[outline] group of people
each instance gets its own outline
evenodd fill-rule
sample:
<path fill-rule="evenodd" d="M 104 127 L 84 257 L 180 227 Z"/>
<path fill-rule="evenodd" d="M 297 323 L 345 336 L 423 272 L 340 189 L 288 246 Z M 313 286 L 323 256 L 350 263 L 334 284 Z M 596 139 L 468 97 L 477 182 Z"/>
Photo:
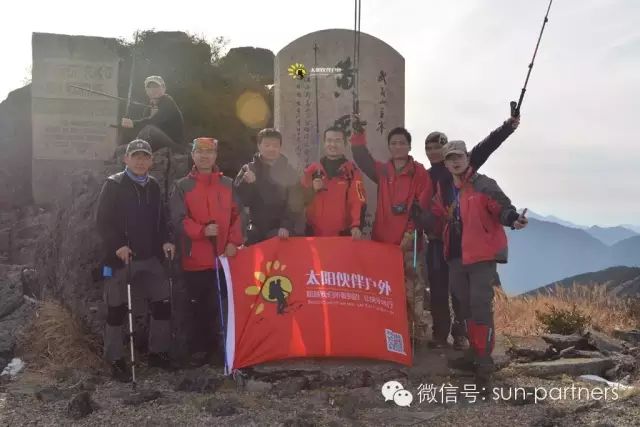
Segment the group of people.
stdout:
<path fill-rule="evenodd" d="M 282 153 L 282 135 L 275 129 L 262 129 L 257 136 L 257 152 L 232 181 L 217 169 L 218 141 L 213 138 L 196 138 L 191 145 L 193 170 L 173 184 L 166 214 L 159 184 L 148 174 L 153 162 L 153 146 L 140 135 L 128 144 L 124 158 L 125 170 L 106 179 L 99 197 L 97 221 L 106 252 L 105 266 L 107 315 L 104 351 L 116 377 L 126 378 L 128 371 L 122 343 L 122 328 L 127 318 L 126 287 L 127 279 L 144 289 L 150 302 L 149 365 L 170 369 L 174 366 L 168 353 L 171 345 L 170 321 L 172 312 L 170 292 L 161 261 L 179 258 L 192 319 L 188 342 L 193 363 L 205 363 L 223 357 L 222 339 L 226 290 L 218 256 L 233 257 L 240 248 L 273 238 L 286 239 L 300 234 L 297 225 L 304 218 L 306 236 L 346 236 L 362 240 L 367 201 L 363 173 L 377 185 L 377 200 L 371 240 L 400 247 L 403 251 L 409 321 L 413 338 L 422 343 L 428 337 L 425 307 L 426 287 L 430 290 L 430 305 L 433 321 L 430 348 L 446 347 L 451 333 L 455 349 L 465 350 L 465 356 L 450 363 L 455 367 L 474 371 L 478 382 L 488 382 L 494 367 L 491 356 L 495 334 L 492 309 L 493 287 L 499 284 L 496 263 L 506 262 L 507 242 L 504 226 L 519 230 L 527 225 L 527 218 L 518 212 L 495 182 L 477 171 L 519 125 L 519 117 L 511 117 L 468 152 L 464 141 L 449 141 L 443 132 L 433 132 L 425 139 L 425 150 L 432 167 L 428 169 L 409 155 L 412 139 L 406 128 L 396 127 L 387 134 L 389 161 L 375 160 L 367 147 L 367 136 L 356 115 L 350 139 L 341 127 L 330 127 L 323 132 L 324 155 L 299 175 Z M 145 81 L 148 96 L 156 98 L 155 105 L 166 105 L 163 80 L 155 75 Z M 164 139 L 163 122 L 152 117 L 142 124 L 153 124 L 152 132 Z M 249 224 L 244 230 L 241 210 L 248 208 Z M 345 157 L 350 143 L 354 162 Z M 450 310 L 450 293 L 453 310 L 453 325 Z"/>

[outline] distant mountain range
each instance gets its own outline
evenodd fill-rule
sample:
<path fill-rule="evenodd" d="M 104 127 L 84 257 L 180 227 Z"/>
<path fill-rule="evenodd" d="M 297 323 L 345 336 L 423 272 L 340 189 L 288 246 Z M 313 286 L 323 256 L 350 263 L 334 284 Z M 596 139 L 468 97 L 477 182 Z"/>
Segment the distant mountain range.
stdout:
<path fill-rule="evenodd" d="M 632 267 L 617 266 L 608 268 L 597 272 L 585 273 L 567 278 L 530 291 L 525 294 L 531 296 L 541 293 L 552 292 L 556 287 L 565 288 L 573 286 L 574 284 L 583 285 L 606 286 L 610 293 L 620 296 L 640 296 L 640 268 Z"/>
<path fill-rule="evenodd" d="M 507 293 L 514 295 L 576 275 L 598 271 L 615 266 L 640 267 L 640 235 L 623 227 L 604 228 L 600 227 L 580 228 L 563 225 L 556 222 L 537 220 L 535 214 L 530 216 L 529 227 L 521 231 L 508 230 L 509 244 L 509 264 L 499 266 L 501 280 Z"/>
<path fill-rule="evenodd" d="M 536 219 L 540 221 L 552 222 L 558 224 L 568 227 L 581 229 L 585 229 L 589 227 L 576 224 L 559 218 L 552 215 L 544 215 L 538 214 L 528 209 L 527 216 L 530 218 Z"/>
<path fill-rule="evenodd" d="M 639 234 L 632 230 L 622 226 L 612 227 L 605 227 L 593 226 L 586 229 L 588 233 L 599 240 L 608 245 L 613 245 L 626 239 L 634 237 L 640 236 Z"/>
<path fill-rule="evenodd" d="M 640 234 L 640 225 L 639 225 L 624 224 L 620 226 L 623 227 L 633 231 L 639 234 Z"/>
<path fill-rule="evenodd" d="M 544 216 L 528 210 L 528 217 L 543 221 L 556 223 L 567 227 L 581 229 L 586 231 L 594 237 L 608 245 L 612 245 L 618 242 L 634 236 L 640 235 L 640 226 L 628 225 L 621 225 L 613 227 L 601 227 L 597 225 L 594 225 L 590 227 L 576 224 L 559 218 L 552 215 Z"/>

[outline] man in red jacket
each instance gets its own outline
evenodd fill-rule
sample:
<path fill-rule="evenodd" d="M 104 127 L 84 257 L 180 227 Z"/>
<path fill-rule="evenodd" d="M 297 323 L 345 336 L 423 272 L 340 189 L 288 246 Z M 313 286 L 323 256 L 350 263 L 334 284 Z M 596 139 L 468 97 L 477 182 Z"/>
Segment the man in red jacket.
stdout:
<path fill-rule="evenodd" d="M 189 340 L 189 349 L 196 362 L 205 362 L 210 359 L 219 344 L 217 336 L 223 325 L 219 324 L 221 316 L 219 309 L 226 297 L 226 286 L 225 277 L 217 258 L 223 255 L 229 257 L 235 256 L 238 247 L 243 241 L 239 208 L 232 191 L 232 180 L 224 176 L 218 170 L 215 164 L 217 157 L 218 141 L 212 138 L 198 138 L 193 142 L 192 155 L 194 167 L 190 174 L 176 182 L 171 198 L 171 217 L 179 247 L 186 290 L 188 298 L 192 323 Z"/>
<path fill-rule="evenodd" d="M 399 127 L 391 130 L 387 138 L 391 159 L 385 163 L 374 160 L 366 145 L 366 137 L 363 131 L 352 135 L 351 142 L 354 159 L 360 168 L 377 186 L 377 204 L 372 235 L 372 240 L 400 246 L 404 253 L 404 261 L 406 284 L 406 292 L 411 329 L 415 329 L 414 338 L 422 341 L 426 339 L 427 320 L 424 311 L 424 274 L 420 274 L 423 257 L 418 256 L 417 271 L 413 267 L 414 251 L 413 244 L 417 227 L 412 214 L 413 209 L 423 197 L 430 199 L 432 184 L 424 166 L 408 155 L 411 148 L 411 135 L 406 129 Z M 422 239 L 418 239 L 417 250 L 422 250 Z M 354 129 L 360 128 L 356 116 Z M 429 196 L 423 195 L 427 191 Z"/>
<path fill-rule="evenodd" d="M 427 266 L 431 309 L 433 338 L 428 345 L 433 348 L 443 348 L 448 346 L 447 341 L 450 332 L 453 338 L 454 349 L 465 350 L 469 347 L 463 320 L 460 315 L 459 304 L 454 295 L 451 299 L 451 305 L 453 309 L 454 317 L 452 324 L 449 303 L 448 267 L 444 257 L 443 250 L 444 246 L 440 236 L 429 235 L 427 251 Z M 469 164 L 477 171 L 488 159 L 517 128 L 520 122 L 520 116 L 508 118 L 505 122 L 472 148 L 469 153 Z M 436 131 L 430 133 L 425 140 L 425 152 L 431 164 L 431 168 L 427 171 L 431 178 L 433 193 L 436 194 L 438 185 L 451 186 L 452 175 L 445 166 L 442 150 L 448 139 L 444 133 Z"/>
<path fill-rule="evenodd" d="M 506 263 L 508 247 L 504 225 L 518 230 L 526 227 L 528 221 L 524 214 L 518 214 L 516 209 L 494 180 L 486 176 L 478 174 L 470 162 L 465 143 L 461 141 L 450 141 L 443 148 L 445 165 L 454 178 L 450 185 L 440 185 L 433 204 L 426 198 L 422 200 L 425 216 L 425 222 L 432 232 L 442 231 L 445 258 L 449 266 L 449 282 L 453 293 L 460 303 L 461 314 L 465 322 L 471 349 L 464 358 L 451 361 L 454 368 L 474 370 L 477 384 L 482 387 L 488 384 L 494 369 L 492 354 L 495 338 L 493 311 L 494 286 L 497 279 L 497 263 Z"/>
<path fill-rule="evenodd" d="M 344 130 L 338 127 L 329 127 L 324 133 L 325 156 L 305 169 L 302 180 L 305 196 L 307 228 L 307 234 L 313 236 L 351 236 L 357 240 L 363 238 L 361 229 L 366 208 L 365 193 L 362 176 L 355 163 L 345 158 L 346 144 L 346 136 Z"/>

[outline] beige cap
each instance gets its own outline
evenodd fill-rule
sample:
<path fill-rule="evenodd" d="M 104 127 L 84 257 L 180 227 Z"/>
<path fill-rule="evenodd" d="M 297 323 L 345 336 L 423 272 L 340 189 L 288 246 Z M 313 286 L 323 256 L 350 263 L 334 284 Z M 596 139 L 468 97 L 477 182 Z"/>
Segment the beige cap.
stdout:
<path fill-rule="evenodd" d="M 149 83 L 155 83 L 163 87 L 165 86 L 165 82 L 161 76 L 153 75 L 154 76 L 150 76 L 145 79 L 144 86 L 147 87 Z"/>
<path fill-rule="evenodd" d="M 467 154 L 467 150 L 465 142 L 460 140 L 450 141 L 444 145 L 442 154 L 445 158 L 451 154 Z"/>

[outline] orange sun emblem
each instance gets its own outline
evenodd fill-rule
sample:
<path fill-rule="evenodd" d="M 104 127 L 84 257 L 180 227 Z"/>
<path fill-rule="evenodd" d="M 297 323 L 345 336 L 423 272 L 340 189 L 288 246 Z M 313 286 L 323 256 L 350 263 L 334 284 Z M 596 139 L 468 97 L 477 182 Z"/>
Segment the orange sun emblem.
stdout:
<path fill-rule="evenodd" d="M 280 263 L 278 260 L 266 263 L 266 271 L 257 271 L 253 273 L 257 284 L 249 285 L 245 290 L 245 295 L 254 296 L 260 295 L 264 301 L 277 304 L 277 314 L 284 314 L 287 304 L 287 300 L 291 293 L 293 288 L 291 280 L 283 274 L 287 266 Z M 256 300 L 251 306 L 257 316 L 265 310 L 264 302 Z"/>

